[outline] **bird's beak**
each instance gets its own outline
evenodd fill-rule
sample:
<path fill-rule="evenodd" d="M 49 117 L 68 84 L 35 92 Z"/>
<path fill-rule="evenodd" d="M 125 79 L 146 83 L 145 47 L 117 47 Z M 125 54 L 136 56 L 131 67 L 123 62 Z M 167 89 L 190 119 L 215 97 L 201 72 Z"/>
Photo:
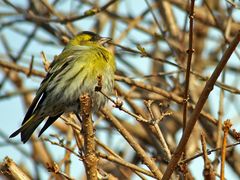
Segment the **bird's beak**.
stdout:
<path fill-rule="evenodd" d="M 112 40 L 112 38 L 106 37 L 101 37 L 100 42 L 100 44 L 104 45 L 106 43 Z"/>

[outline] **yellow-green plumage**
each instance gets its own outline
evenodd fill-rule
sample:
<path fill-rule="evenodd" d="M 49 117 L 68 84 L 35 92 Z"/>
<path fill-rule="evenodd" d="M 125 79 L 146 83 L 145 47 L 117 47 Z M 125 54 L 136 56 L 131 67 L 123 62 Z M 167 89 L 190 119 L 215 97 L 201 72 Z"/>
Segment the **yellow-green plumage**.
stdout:
<path fill-rule="evenodd" d="M 89 94 L 92 100 L 93 110 L 95 111 L 105 104 L 106 99 L 102 94 L 95 91 L 95 88 L 98 83 L 98 76 L 102 76 L 102 90 L 106 93 L 110 93 L 113 88 L 114 81 L 115 63 L 113 55 L 102 45 L 110 39 L 102 38 L 96 34 L 91 32 L 82 32 L 70 41 L 62 52 L 52 63 L 49 71 L 46 77 L 42 82 L 30 107 L 22 123 L 22 127 L 13 133 L 10 137 L 14 137 L 21 132 L 21 140 L 25 143 L 30 137 L 34 131 L 43 120 L 48 117 L 48 119 L 39 134 L 40 135 L 61 115 L 64 113 L 69 112 L 79 113 L 80 107 L 79 98 L 82 94 L 87 93 Z"/>

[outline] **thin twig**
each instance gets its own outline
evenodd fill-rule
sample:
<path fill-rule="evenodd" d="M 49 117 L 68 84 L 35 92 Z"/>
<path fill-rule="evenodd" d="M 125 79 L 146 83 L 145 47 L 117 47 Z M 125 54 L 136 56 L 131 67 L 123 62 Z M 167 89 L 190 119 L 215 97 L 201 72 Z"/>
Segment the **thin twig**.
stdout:
<path fill-rule="evenodd" d="M 210 180 L 215 180 L 215 174 L 213 170 L 213 167 L 211 166 L 211 162 L 208 157 L 206 144 L 205 136 L 202 132 L 201 136 L 201 140 L 203 155 L 204 163 L 204 167 L 203 174 L 205 179 Z"/>
<path fill-rule="evenodd" d="M 186 68 L 185 81 L 184 93 L 183 110 L 183 134 L 184 132 L 186 127 L 187 121 L 188 109 L 189 93 L 190 75 L 191 66 L 192 58 L 194 52 L 193 45 L 193 34 L 194 12 L 194 8 L 195 0 L 191 0 L 190 6 L 189 21 L 189 46 L 187 52 L 188 55 Z M 185 159 L 187 155 L 186 149 L 184 149 L 183 155 L 183 159 Z M 187 169 L 187 164 L 182 165 L 185 166 L 184 169 Z"/>
<path fill-rule="evenodd" d="M 203 153 L 199 153 L 195 155 L 194 156 L 181 161 L 180 160 L 180 164 L 183 163 L 188 163 L 193 160 L 195 160 L 195 159 L 200 157 L 203 156 Z M 209 155 L 214 152 L 220 151 L 223 149 L 221 148 L 214 148 L 216 149 L 208 150 L 207 151 L 208 156 Z M 240 145 L 240 142 L 237 142 L 226 146 L 226 150 L 227 149 Z"/>
<path fill-rule="evenodd" d="M 220 179 L 222 180 L 226 179 L 224 177 L 224 171 L 226 152 L 227 141 L 227 137 L 230 127 L 231 129 L 232 123 L 229 121 L 231 120 L 228 120 L 224 122 L 224 132 L 222 144 L 221 153 L 221 166 Z"/>
<path fill-rule="evenodd" d="M 105 109 L 101 111 L 105 116 L 105 117 L 113 123 L 116 128 L 129 143 L 131 145 L 138 155 L 142 160 L 149 168 L 151 171 L 155 176 L 155 178 L 160 179 L 162 178 L 162 174 L 160 170 L 159 170 L 157 166 L 146 153 L 142 148 L 131 135 L 111 113 Z"/>

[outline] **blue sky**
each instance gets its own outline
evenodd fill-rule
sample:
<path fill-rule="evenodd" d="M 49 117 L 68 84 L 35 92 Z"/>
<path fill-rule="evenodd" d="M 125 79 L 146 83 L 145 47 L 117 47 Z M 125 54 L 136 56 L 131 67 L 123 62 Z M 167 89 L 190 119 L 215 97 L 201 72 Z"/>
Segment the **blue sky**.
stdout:
<path fill-rule="evenodd" d="M 0 106 L 1 122 L 0 131 L 8 137 L 11 133 L 19 127 L 26 111 L 23 105 L 21 98 L 18 95 L 10 98 L 0 100 Z M 27 67 L 32 55 L 34 55 L 34 68 L 44 71 L 41 61 L 40 55 L 41 51 L 45 52 L 49 60 L 53 59 L 54 55 L 59 54 L 63 47 L 59 45 L 55 39 L 51 39 L 55 44 L 55 46 L 44 46 L 35 41 L 31 43 L 31 48 L 27 48 L 27 53 L 23 56 L 20 64 Z M 5 156 L 9 156 L 15 161 L 19 163 L 24 163 L 28 168 L 33 168 L 31 162 L 25 157 L 20 154 L 12 145 L 0 147 L 0 159 L 2 160 Z M 0 34 L 5 37 L 10 44 L 14 55 L 18 52 L 25 39 L 24 37 L 13 31 L 5 28 Z M 124 14 L 125 13 L 131 12 L 133 16 L 139 15 L 146 7 L 144 0 L 139 0 L 137 4 L 136 1 L 127 1 L 121 4 L 120 12 Z M 131 64 L 138 66 L 140 61 L 142 67 L 140 70 L 145 74 L 149 74 L 150 65 L 148 58 L 139 58 L 128 56 L 126 56 Z M 196 160 L 194 160 L 190 167 L 194 175 L 198 179 L 202 179 L 202 173 L 203 161 L 201 157 Z M 226 107 L 227 112 L 224 118 L 230 118 L 235 122 L 239 117 L 239 108 L 230 105 Z M 82 30 L 89 30 L 92 26 L 92 21 L 95 17 L 91 17 L 85 20 L 79 21 L 75 24 Z M 31 77 L 26 80 L 26 87 L 37 89 L 42 79 L 36 77 Z M 210 104 L 213 108 L 213 113 L 217 118 L 217 115 L 216 96 L 218 97 L 219 89 L 215 88 L 213 93 L 210 96 Z M 82 167 L 82 163 L 75 157 L 73 157 L 73 162 L 72 166 L 73 170 L 73 176 L 79 175 L 79 166 Z M 10 82 L 6 82 L 3 89 L 0 90 L 0 96 L 4 95 L 7 92 L 13 92 L 16 90 Z M 61 148 L 53 146 L 49 146 L 57 160 L 64 152 Z M 138 40 L 140 35 L 141 39 L 148 39 L 148 37 L 137 31 L 131 31 L 129 36 Z M 177 9 L 175 9 L 178 19 L 178 23 L 182 25 L 186 16 Z M 226 177 L 230 177 L 233 179 L 237 179 L 237 177 L 227 165 L 226 170 Z M 64 5 L 64 10 L 69 13 L 73 7 L 74 1 L 70 1 L 72 2 Z M 45 34 L 46 33 L 38 29 L 37 35 L 43 39 L 49 40 L 49 36 Z M 33 27 L 30 23 L 24 23 L 18 26 L 25 29 L 28 28 L 30 33 Z M 124 24 L 119 24 L 118 32 L 116 32 L 116 39 L 126 27 Z M 229 64 L 239 66 L 239 62 L 234 54 Z M 226 81 L 230 84 L 235 84 L 233 75 L 229 74 Z M 29 145 L 20 143 L 19 147 L 22 148 L 28 152 L 30 152 Z M 1 43 L 0 44 L 0 58 L 2 58 L 5 51 Z M 46 137 L 50 133 L 56 132 L 51 128 L 45 132 Z M 117 64 L 119 69 L 126 68 L 122 63 L 118 62 Z M 115 146 L 117 147 L 122 140 L 123 139 L 116 139 Z M 108 35 L 108 30 L 107 28 L 103 31 L 102 35 Z M 239 11 L 234 14 L 234 17 L 240 17 Z M 108 135 L 99 132 L 99 136 L 103 137 Z M 129 43 L 127 39 L 121 43 L 126 45 Z M 3 78 L 3 74 L 0 71 L 0 82 Z M 0 138 L 0 144 L 5 144 L 4 140 Z M 209 42 L 207 45 L 211 48 L 213 42 Z M 4 7 L 0 7 L 0 11 L 5 11 Z M 146 17 L 152 18 L 151 13 Z M 208 74 L 213 70 L 209 69 L 209 72 L 205 72 Z M 236 86 L 240 88 L 239 82 Z M 215 156 L 210 155 L 210 159 Z M 20 2 L 24 4 L 25 0 Z M 132 151 L 130 147 L 129 149 L 130 153 Z M 209 33 L 215 34 L 214 31 Z M 24 74 L 20 75 L 25 78 Z M 239 125 L 235 127 L 239 129 Z M 126 144 L 122 143 L 122 147 Z M 131 77 L 131 72 L 129 72 L 129 73 Z M 164 45 L 162 45 L 163 49 Z M 238 101 L 239 97 L 237 97 Z M 130 47 L 133 48 L 137 47 Z"/>

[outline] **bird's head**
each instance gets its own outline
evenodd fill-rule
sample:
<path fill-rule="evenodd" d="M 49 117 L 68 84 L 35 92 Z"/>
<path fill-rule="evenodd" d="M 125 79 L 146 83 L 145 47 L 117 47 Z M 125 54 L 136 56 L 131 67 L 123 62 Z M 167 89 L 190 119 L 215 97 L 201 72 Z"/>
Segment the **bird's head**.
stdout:
<path fill-rule="evenodd" d="M 111 38 L 106 37 L 102 37 L 97 34 L 93 32 L 88 31 L 84 31 L 82 32 L 77 35 L 72 39 L 69 42 L 70 45 L 90 45 L 95 44 L 102 45 L 107 42 L 111 41 Z"/>

